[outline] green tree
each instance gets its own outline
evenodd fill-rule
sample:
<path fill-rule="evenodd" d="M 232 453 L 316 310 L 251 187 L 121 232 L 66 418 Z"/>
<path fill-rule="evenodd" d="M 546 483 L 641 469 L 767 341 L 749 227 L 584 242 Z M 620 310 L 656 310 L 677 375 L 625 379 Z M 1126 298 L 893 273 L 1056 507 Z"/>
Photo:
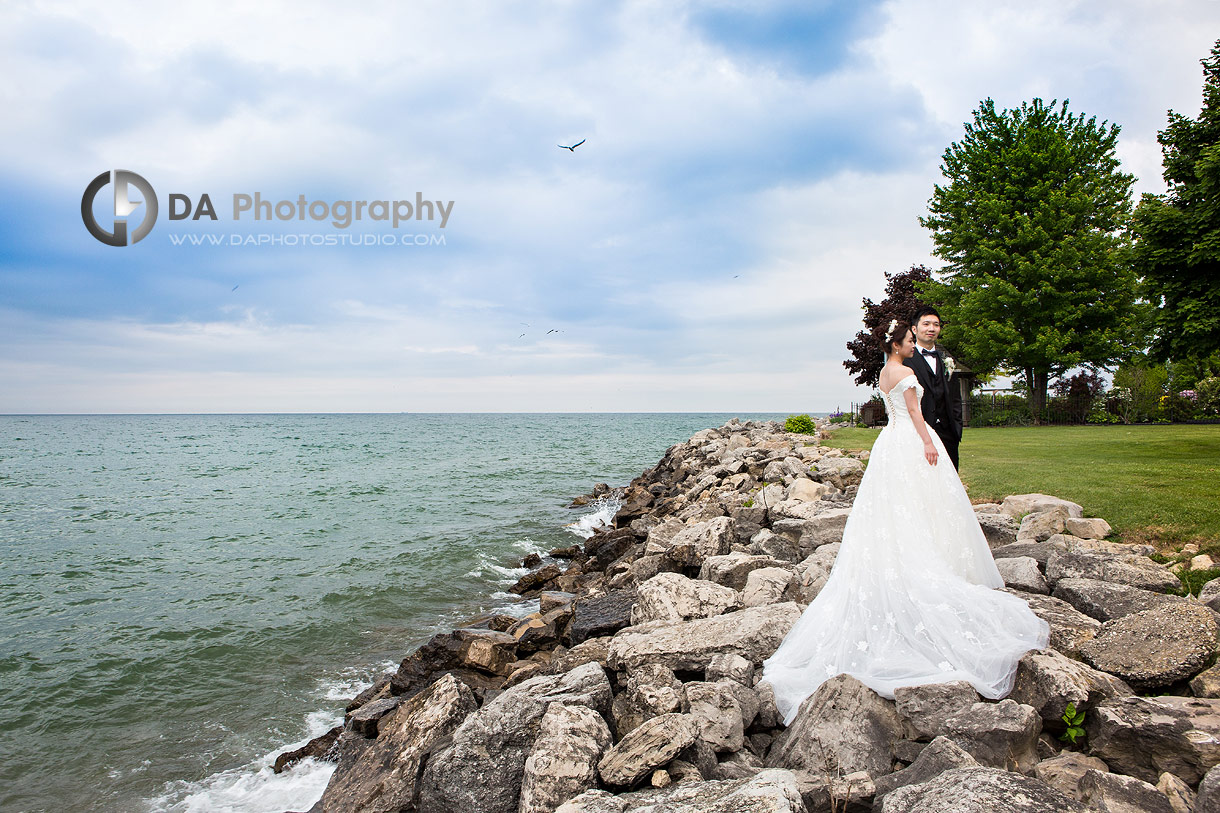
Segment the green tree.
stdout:
<path fill-rule="evenodd" d="M 1138 343 L 1137 278 L 1130 266 L 1125 227 L 1130 216 L 1132 175 L 1121 172 L 1115 150 L 1119 127 L 1067 112 L 1068 101 L 1046 105 L 1039 98 L 1016 109 L 997 112 L 992 99 L 985 99 L 975 111 L 962 139 L 946 148 L 941 169 L 948 183 L 935 187 L 927 215 L 919 221 L 932 232 L 936 255 L 948 262 L 935 279 L 917 286 L 918 296 L 933 303 L 943 313 L 944 338 L 977 373 L 1021 373 L 1028 387 L 1035 419 L 1045 409 L 1048 377 L 1080 365 L 1106 366 L 1133 351 Z"/>
<path fill-rule="evenodd" d="M 1133 229 L 1137 238 L 1134 249 L 1136 267 L 1144 277 L 1145 294 L 1153 305 L 1151 354 L 1160 360 L 1204 358 L 1220 348 L 1220 40 L 1202 62 L 1204 68 L 1203 107 L 1197 120 L 1168 111 L 1168 127 L 1157 135 L 1163 152 L 1163 176 L 1169 190 L 1166 195 L 1143 194 L 1134 216 Z"/>
<path fill-rule="evenodd" d="M 918 309 L 924 305 L 914 294 L 917 285 L 930 279 L 931 273 L 925 266 L 911 266 L 908 271 L 895 274 L 884 272 L 886 280 L 886 297 L 879 303 L 874 303 L 867 297 L 863 299 L 864 327 L 847 346 L 852 357 L 842 362 L 849 372 L 855 374 L 855 382 L 859 385 L 877 387 L 884 362 L 884 336 L 891 321 L 895 319 L 902 323 L 909 323 Z"/>

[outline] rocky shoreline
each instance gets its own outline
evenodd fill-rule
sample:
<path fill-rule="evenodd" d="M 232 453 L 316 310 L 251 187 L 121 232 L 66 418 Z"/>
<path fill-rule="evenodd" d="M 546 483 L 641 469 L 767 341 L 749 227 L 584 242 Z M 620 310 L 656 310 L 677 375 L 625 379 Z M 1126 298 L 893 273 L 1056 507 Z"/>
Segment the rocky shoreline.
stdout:
<path fill-rule="evenodd" d="M 275 761 L 277 773 L 308 756 L 338 764 L 313 813 L 412 811 L 427 813 L 565 813 L 914 811 L 1133 811 L 1176 813 L 1220 811 L 1220 668 L 1217 661 L 1220 580 L 1207 584 L 1198 599 L 1171 594 L 1181 584 L 1171 568 L 1150 558 L 1152 547 L 1108 541 L 1109 525 L 1072 502 L 1041 494 L 1017 495 L 975 509 L 1009 592 L 1024 599 L 1052 628 L 1049 647 L 1023 657 L 1012 693 L 1000 701 L 984 700 L 964 681 L 904 688 L 888 701 L 846 674 L 830 679 L 806 700 L 785 728 L 760 667 L 826 581 L 867 457 L 817 445 L 818 435 L 787 434 L 781 424 L 734 421 L 669 448 L 660 462 L 620 490 L 599 484 L 583 501 L 612 497 L 622 500 L 611 527 L 598 529 L 586 542 L 523 561 L 532 570 L 510 590 L 540 605 L 530 616 L 488 615 L 429 640 L 347 705 L 344 725 Z M 1062 739 L 1068 703 L 1085 714 L 1075 746 Z"/>

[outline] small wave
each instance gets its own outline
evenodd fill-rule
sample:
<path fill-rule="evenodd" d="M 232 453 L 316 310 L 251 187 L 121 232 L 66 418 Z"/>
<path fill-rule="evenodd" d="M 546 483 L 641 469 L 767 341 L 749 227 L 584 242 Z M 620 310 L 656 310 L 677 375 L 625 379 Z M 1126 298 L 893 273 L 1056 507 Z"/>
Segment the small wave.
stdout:
<path fill-rule="evenodd" d="M 371 668 L 371 676 L 368 668 L 346 667 L 333 677 L 320 681 L 319 692 L 322 698 L 330 702 L 345 703 L 371 686 L 377 677 L 386 672 L 396 670 L 399 664 L 394 661 L 386 661 Z"/>
<path fill-rule="evenodd" d="M 512 543 L 513 547 L 524 552 L 527 555 L 531 553 L 535 553 L 542 557 L 548 556 L 550 548 L 542 547 L 536 540 L 526 537 Z"/>
<path fill-rule="evenodd" d="M 320 798 L 336 767 L 333 763 L 306 758 L 283 773 L 276 775 L 272 767 L 277 756 L 286 751 L 300 748 L 342 721 L 342 714 L 331 711 L 318 711 L 306 716 L 308 732 L 302 740 L 274 749 L 248 765 L 214 774 L 198 782 L 175 781 L 167 783 L 164 794 L 147 801 L 149 813 L 281 813 L 285 810 L 307 810 Z"/>
<path fill-rule="evenodd" d="M 536 598 L 523 600 L 521 596 L 504 591 L 499 591 L 492 594 L 489 598 L 497 603 L 491 607 L 490 611 L 519 618 L 523 618 L 540 610 L 540 600 Z"/>
<path fill-rule="evenodd" d="M 608 526 L 612 521 L 622 504 L 621 498 L 607 497 L 595 500 L 589 503 L 590 511 L 580 517 L 577 521 L 564 526 L 570 532 L 584 539 L 590 538 L 596 528 Z"/>
<path fill-rule="evenodd" d="M 522 576 L 529 572 L 529 568 L 521 567 L 507 567 L 494 562 L 489 555 L 483 552 L 478 552 L 478 566 L 464 575 L 474 578 L 485 578 L 495 573 L 499 576 L 493 580 L 500 584 L 507 585 L 514 584 Z"/>

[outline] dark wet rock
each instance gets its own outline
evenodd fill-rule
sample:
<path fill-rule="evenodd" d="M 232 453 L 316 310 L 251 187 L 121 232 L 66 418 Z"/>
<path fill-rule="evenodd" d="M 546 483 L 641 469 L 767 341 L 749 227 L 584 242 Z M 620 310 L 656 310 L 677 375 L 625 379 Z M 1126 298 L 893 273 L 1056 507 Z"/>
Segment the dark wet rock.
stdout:
<path fill-rule="evenodd" d="M 282 753 L 276 757 L 273 767 L 274 773 L 281 773 L 306 758 L 312 758 L 321 760 L 330 758 L 333 747 L 344 730 L 344 725 L 334 727 L 325 733 L 312 739 L 305 745 L 300 748 Z"/>
<path fill-rule="evenodd" d="M 590 638 L 612 635 L 630 624 L 631 610 L 635 603 L 637 594 L 634 588 L 613 591 L 598 597 L 582 597 L 574 602 L 574 615 L 563 638 L 564 645 L 574 646 Z"/>
<path fill-rule="evenodd" d="M 355 732 L 369 738 L 375 738 L 378 733 L 378 724 L 382 718 L 394 711 L 402 701 L 402 697 L 385 697 L 363 705 L 345 716 L 345 726 Z"/>
<path fill-rule="evenodd" d="M 558 564 L 550 564 L 538 570 L 525 574 L 513 585 L 508 588 L 509 592 L 523 595 L 542 590 L 547 584 L 561 575 L 563 571 Z"/>

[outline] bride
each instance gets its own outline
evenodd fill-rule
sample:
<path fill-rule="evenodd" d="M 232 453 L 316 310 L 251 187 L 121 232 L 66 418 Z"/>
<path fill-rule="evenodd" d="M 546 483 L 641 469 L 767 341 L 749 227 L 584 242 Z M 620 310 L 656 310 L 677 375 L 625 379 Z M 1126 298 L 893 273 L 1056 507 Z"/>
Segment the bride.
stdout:
<path fill-rule="evenodd" d="M 998 700 L 1011 692 L 1018 661 L 1027 650 L 1046 648 L 1050 628 L 1019 597 L 995 589 L 1004 585 L 969 500 L 938 436 L 927 429 L 919 404 L 923 391 L 912 370 L 901 363 L 915 352 L 912 328 L 892 323 L 884 340 L 888 356 L 879 381 L 889 420 L 876 439 L 844 532 L 841 547 L 826 583 L 771 656 L 763 661 L 763 679 L 771 684 L 785 727 L 792 722 L 802 701 L 828 679 L 845 672 L 886 698 L 893 699 L 897 687 L 966 680 L 984 697 Z"/>

